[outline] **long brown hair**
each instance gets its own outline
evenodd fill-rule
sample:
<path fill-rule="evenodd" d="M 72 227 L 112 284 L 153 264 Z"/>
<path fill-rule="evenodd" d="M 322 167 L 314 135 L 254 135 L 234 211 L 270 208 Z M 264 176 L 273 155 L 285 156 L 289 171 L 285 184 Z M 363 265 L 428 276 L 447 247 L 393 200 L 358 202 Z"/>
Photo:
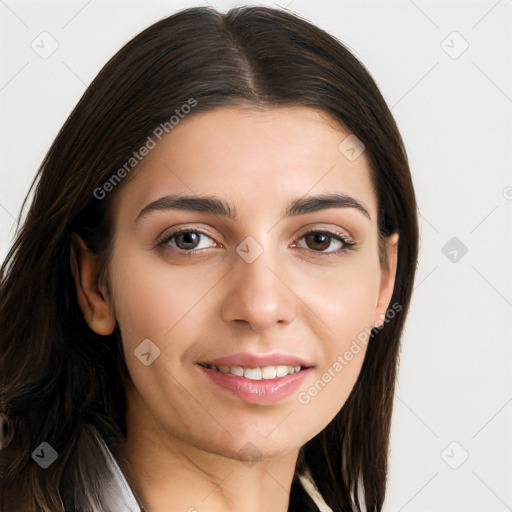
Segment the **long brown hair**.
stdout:
<path fill-rule="evenodd" d="M 334 511 L 380 511 L 385 497 L 389 435 L 401 335 L 410 300 L 417 259 L 418 233 L 415 197 L 405 150 L 397 126 L 376 85 L 364 66 L 334 37 L 288 11 L 262 7 L 242 7 L 223 14 L 209 8 L 189 8 L 153 24 L 125 45 L 102 69 L 71 113 L 44 159 L 30 190 L 35 189 L 30 208 L 0 271 L 0 410 L 12 419 L 15 437 L 0 454 L 1 510 L 11 512 L 85 510 L 79 490 L 83 483 L 96 490 L 102 485 L 81 442 L 89 424 L 95 426 L 116 456 L 125 432 L 125 379 L 129 378 L 123 357 L 119 328 L 110 336 L 99 336 L 90 329 L 82 316 L 70 267 L 73 233 L 81 235 L 90 249 L 101 256 L 106 273 L 112 248 L 112 199 L 123 184 L 99 200 L 97 191 L 140 147 L 157 126 L 168 121 L 191 97 L 197 102 L 191 115 L 220 106 L 247 104 L 268 108 L 288 105 L 313 107 L 324 112 L 364 143 L 379 204 L 378 227 L 381 238 L 399 232 L 397 275 L 391 303 L 399 304 L 402 311 L 380 329 L 372 331 L 361 373 L 346 403 L 330 424 L 300 450 L 290 497 L 289 511 L 301 512 L 318 510 L 299 485 L 297 476 L 308 468 L 325 500 Z M 43 441 L 49 443 L 59 454 L 56 461 L 44 471 L 29 456 Z"/>

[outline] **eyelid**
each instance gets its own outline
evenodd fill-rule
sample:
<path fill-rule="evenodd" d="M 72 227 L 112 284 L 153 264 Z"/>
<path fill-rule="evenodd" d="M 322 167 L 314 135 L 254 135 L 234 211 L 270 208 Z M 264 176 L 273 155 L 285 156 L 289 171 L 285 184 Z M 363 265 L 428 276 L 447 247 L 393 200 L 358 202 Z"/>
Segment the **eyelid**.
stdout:
<path fill-rule="evenodd" d="M 316 224 L 306 226 L 298 233 L 297 238 L 302 237 L 311 233 L 325 233 L 338 236 L 350 244 L 355 243 L 355 241 L 349 233 L 345 230 L 338 229 L 333 227 L 326 227 Z"/>

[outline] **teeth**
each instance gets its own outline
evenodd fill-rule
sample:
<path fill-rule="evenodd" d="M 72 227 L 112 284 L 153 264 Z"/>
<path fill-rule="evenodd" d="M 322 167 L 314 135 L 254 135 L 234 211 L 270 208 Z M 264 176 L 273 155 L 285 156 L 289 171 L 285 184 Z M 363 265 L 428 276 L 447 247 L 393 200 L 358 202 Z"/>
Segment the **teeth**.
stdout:
<path fill-rule="evenodd" d="M 252 380 L 269 380 L 289 375 L 300 371 L 302 366 L 290 366 L 284 365 L 248 368 L 244 368 L 240 366 L 220 366 L 218 367 L 210 365 L 203 365 L 210 369 L 218 371 L 225 374 L 229 373 L 233 375 L 242 377 Z"/>
<path fill-rule="evenodd" d="M 242 367 L 238 366 L 234 366 L 230 367 L 230 373 L 236 376 L 244 376 L 244 371 Z M 216 367 L 214 367 L 212 368 L 216 369 Z"/>
<path fill-rule="evenodd" d="M 244 377 L 253 380 L 261 380 L 262 378 L 262 372 L 261 368 L 257 367 L 255 368 L 248 368 L 244 369 L 243 374 Z"/>
<path fill-rule="evenodd" d="M 288 373 L 289 368 L 291 368 L 292 367 L 282 366 L 278 366 L 277 365 L 276 370 L 277 377 L 281 377 L 287 375 Z"/>
<path fill-rule="evenodd" d="M 262 378 L 265 379 L 272 379 L 276 378 L 277 374 L 277 370 L 276 367 L 272 366 L 267 366 L 269 367 L 264 367 L 262 371 Z"/>

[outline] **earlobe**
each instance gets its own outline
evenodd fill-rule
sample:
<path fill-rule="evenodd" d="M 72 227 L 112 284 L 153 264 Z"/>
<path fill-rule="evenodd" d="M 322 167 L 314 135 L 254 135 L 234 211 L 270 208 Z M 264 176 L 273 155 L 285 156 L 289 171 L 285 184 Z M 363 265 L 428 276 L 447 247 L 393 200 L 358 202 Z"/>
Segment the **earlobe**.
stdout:
<path fill-rule="evenodd" d="M 116 325 L 116 320 L 110 304 L 108 301 L 108 291 L 105 286 L 100 285 L 99 280 L 99 273 L 98 256 L 88 249 L 84 241 L 77 235 L 73 232 L 70 250 L 70 265 L 75 284 L 77 291 L 77 299 L 85 320 L 91 329 L 98 334 L 103 335 L 109 335 L 113 333 Z"/>
<path fill-rule="evenodd" d="M 387 258 L 385 268 L 382 268 L 379 296 L 376 309 L 374 321 L 374 327 L 380 327 L 384 321 L 393 293 L 397 269 L 398 253 L 398 243 L 399 237 L 398 233 L 394 233 L 385 239 L 385 247 Z"/>

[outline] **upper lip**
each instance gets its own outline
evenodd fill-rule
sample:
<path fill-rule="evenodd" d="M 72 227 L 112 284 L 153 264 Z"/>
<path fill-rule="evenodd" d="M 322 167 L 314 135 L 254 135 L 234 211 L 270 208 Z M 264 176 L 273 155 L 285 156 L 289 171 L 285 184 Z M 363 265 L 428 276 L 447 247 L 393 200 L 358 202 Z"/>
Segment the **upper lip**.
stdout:
<path fill-rule="evenodd" d="M 292 366 L 311 367 L 312 365 L 302 358 L 291 354 L 275 353 L 264 354 L 256 353 L 238 353 L 225 357 L 201 362 L 201 364 L 206 364 L 212 366 L 231 366 L 254 367 L 277 366 L 281 365 L 288 366 Z"/>

